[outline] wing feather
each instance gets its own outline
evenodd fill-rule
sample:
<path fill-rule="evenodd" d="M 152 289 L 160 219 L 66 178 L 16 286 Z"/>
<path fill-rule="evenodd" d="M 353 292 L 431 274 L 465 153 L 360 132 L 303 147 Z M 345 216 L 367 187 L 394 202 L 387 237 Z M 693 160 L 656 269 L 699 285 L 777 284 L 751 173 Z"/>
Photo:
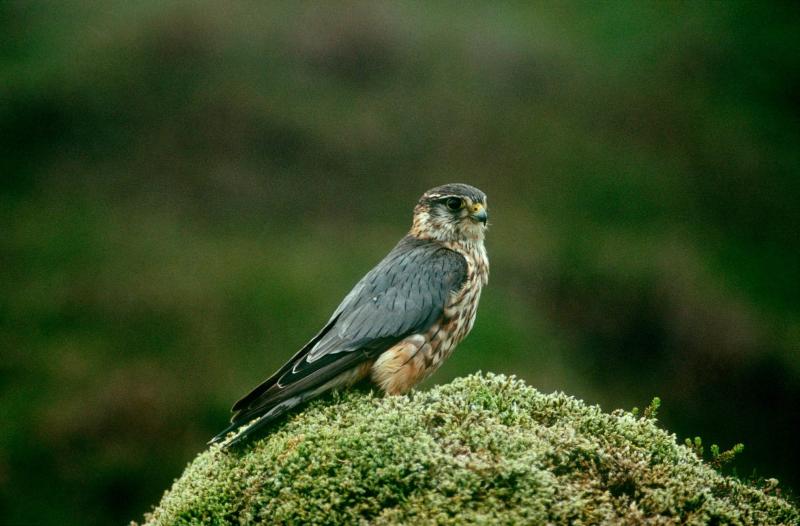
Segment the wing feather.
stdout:
<path fill-rule="evenodd" d="M 434 242 L 407 236 L 375 267 L 360 280 L 337 308 L 324 328 L 287 363 L 268 379 L 234 405 L 232 421 L 235 426 L 267 412 L 276 405 L 314 387 L 322 385 L 367 359 L 373 358 L 407 336 L 427 330 L 441 315 L 450 293 L 459 289 L 466 279 L 467 265 L 463 256 Z"/>

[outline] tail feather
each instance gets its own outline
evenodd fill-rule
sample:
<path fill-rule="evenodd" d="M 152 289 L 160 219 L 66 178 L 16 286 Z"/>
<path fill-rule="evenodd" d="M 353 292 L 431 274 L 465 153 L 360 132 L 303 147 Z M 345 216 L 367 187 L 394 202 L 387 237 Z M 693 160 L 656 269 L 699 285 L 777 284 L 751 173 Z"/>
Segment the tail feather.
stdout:
<path fill-rule="evenodd" d="M 315 391 L 310 393 L 303 393 L 283 401 L 271 408 L 269 411 L 245 424 L 240 421 L 233 423 L 224 430 L 212 438 L 208 443 L 211 444 L 222 442 L 226 440 L 230 432 L 239 429 L 237 433 L 226 442 L 224 442 L 222 447 L 226 449 L 236 445 L 249 438 L 257 432 L 273 422 L 295 407 L 303 403 L 317 394 Z"/>
<path fill-rule="evenodd" d="M 283 386 L 277 383 L 267 388 L 265 392 L 261 392 L 265 383 L 244 399 L 252 399 L 246 407 L 242 401 L 237 403 L 238 411 L 233 415 L 231 424 L 210 440 L 209 444 L 223 442 L 223 449 L 241 442 L 297 406 L 330 390 L 345 385 L 351 385 L 364 377 L 368 370 L 361 365 L 353 369 L 353 363 L 364 359 L 362 354 L 350 353 L 325 367 L 303 377 L 291 384 Z M 239 429 L 236 435 L 228 440 L 229 433 Z"/>
<path fill-rule="evenodd" d="M 292 369 L 298 362 L 302 361 L 309 352 L 328 332 L 338 319 L 339 315 L 336 315 L 330 319 L 322 330 L 317 334 L 305 345 L 285 364 L 271 376 L 260 384 L 250 392 L 235 403 L 231 410 L 235 413 L 245 413 L 251 408 L 256 405 L 263 405 L 263 401 L 258 403 L 259 399 L 265 396 L 265 394 L 273 390 L 281 377 Z"/>
<path fill-rule="evenodd" d="M 223 441 L 231 431 L 234 431 L 243 425 L 241 422 L 236 422 L 231 424 L 216 435 L 207 442 L 208 445 L 214 444 Z"/>

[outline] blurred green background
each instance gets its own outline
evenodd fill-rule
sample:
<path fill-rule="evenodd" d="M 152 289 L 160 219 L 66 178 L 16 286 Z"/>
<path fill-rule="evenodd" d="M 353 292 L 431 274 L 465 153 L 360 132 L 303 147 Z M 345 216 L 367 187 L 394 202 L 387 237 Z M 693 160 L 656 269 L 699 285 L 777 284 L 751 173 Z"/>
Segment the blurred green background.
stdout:
<path fill-rule="evenodd" d="M 717 2 L 468 3 L 48 2 L 0 2 L 0 410 L 0 523 L 119 524 L 142 515 L 212 435 L 226 425 L 230 404 L 270 373 L 316 332 L 347 291 L 408 230 L 412 206 L 424 189 L 447 182 L 469 182 L 489 194 L 491 276 L 473 333 L 428 385 L 479 370 L 517 374 L 543 391 L 562 390 L 608 409 L 645 405 L 656 394 L 663 399 L 662 422 L 680 438 L 698 435 L 725 448 L 741 440 L 748 448 L 736 464 L 739 475 L 778 476 L 785 488 L 800 487 L 800 454 L 795 433 L 800 419 L 800 13 L 797 3 Z"/>

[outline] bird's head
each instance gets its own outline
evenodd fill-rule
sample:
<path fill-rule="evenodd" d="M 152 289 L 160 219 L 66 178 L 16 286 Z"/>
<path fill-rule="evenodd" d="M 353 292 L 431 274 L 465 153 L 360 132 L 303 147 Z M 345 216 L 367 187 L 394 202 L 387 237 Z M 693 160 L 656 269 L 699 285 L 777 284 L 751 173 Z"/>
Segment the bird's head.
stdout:
<path fill-rule="evenodd" d="M 422 195 L 414 209 L 414 214 L 411 234 L 421 239 L 433 239 L 444 242 L 475 242 L 483 240 L 488 217 L 487 210 L 486 195 L 481 190 L 465 184 L 455 183 L 437 187 L 429 190 Z"/>

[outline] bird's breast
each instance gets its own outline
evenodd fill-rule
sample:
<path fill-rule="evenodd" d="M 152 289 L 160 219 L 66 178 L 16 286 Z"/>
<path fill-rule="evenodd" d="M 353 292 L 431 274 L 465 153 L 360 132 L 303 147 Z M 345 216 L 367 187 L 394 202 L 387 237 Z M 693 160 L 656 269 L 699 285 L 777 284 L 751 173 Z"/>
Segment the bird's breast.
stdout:
<path fill-rule="evenodd" d="M 437 369 L 445 359 L 451 355 L 455 348 L 467 335 L 472 329 L 476 316 L 482 288 L 488 281 L 489 267 L 484 245 L 480 244 L 454 248 L 464 256 L 467 263 L 467 277 L 462 287 L 451 295 L 451 299 L 445 307 L 442 318 L 428 332 L 427 337 L 430 347 L 430 352 L 427 362 L 430 370 L 429 374 Z"/>
<path fill-rule="evenodd" d="M 425 333 L 409 336 L 380 355 L 372 366 L 371 375 L 372 379 L 381 389 L 389 394 L 400 394 L 407 391 L 431 374 L 451 355 L 457 345 L 463 340 L 473 327 L 482 288 L 488 282 L 488 260 L 482 244 L 473 251 L 468 253 L 458 250 L 467 260 L 467 276 L 461 288 L 453 292 L 443 310 L 443 315 Z"/>

